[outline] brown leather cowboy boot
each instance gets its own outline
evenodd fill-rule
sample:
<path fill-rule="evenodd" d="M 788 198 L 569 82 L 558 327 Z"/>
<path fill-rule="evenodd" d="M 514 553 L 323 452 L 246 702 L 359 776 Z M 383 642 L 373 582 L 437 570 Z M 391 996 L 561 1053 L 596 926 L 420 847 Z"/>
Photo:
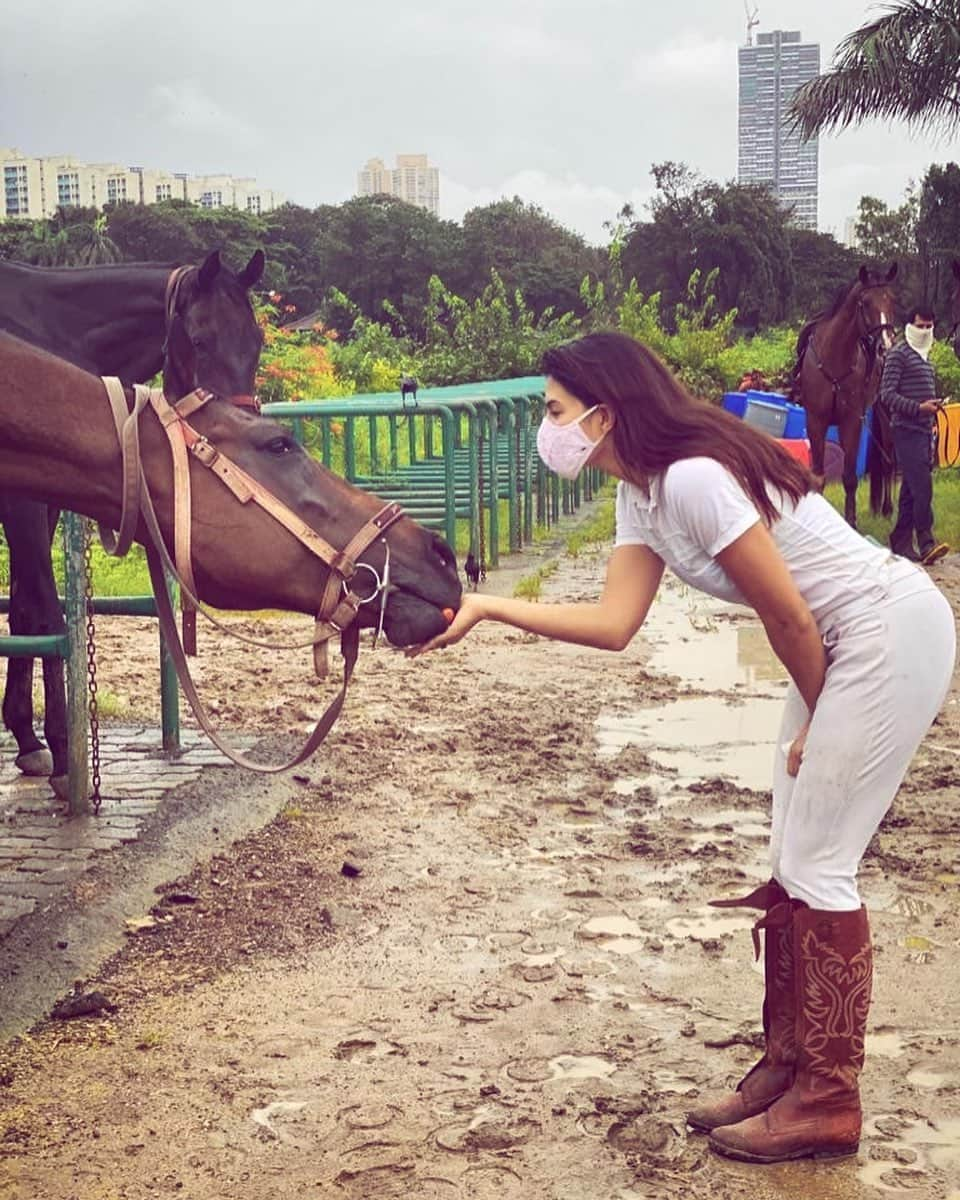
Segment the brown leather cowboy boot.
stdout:
<path fill-rule="evenodd" d="M 764 928 L 764 995 L 762 1015 L 765 1044 L 764 1055 L 732 1091 L 710 1098 L 687 1114 L 687 1123 L 695 1130 L 708 1133 L 719 1126 L 737 1123 L 764 1110 L 788 1089 L 793 1080 L 795 1055 L 795 993 L 793 963 L 792 907 L 786 892 L 774 878 L 742 899 L 710 902 L 717 907 L 753 907 L 766 909 L 766 915 L 754 927 L 754 943 L 759 958 L 758 929 Z"/>
<path fill-rule="evenodd" d="M 864 1039 L 872 984 L 872 953 L 866 908 L 845 912 L 818 911 L 801 906 L 794 912 L 795 966 L 797 984 L 796 1075 L 792 1087 L 764 1112 L 739 1123 L 718 1128 L 711 1135 L 710 1146 L 720 1154 L 745 1161 L 767 1163 L 803 1158 L 825 1158 L 855 1154 L 859 1146 L 861 1115 L 858 1081 L 864 1058 Z"/>

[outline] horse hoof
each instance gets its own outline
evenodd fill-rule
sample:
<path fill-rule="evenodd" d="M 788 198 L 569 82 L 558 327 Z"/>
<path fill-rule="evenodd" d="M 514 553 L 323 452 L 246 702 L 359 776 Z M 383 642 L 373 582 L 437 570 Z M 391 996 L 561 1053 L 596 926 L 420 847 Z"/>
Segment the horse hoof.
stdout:
<path fill-rule="evenodd" d="M 50 775 L 49 780 L 51 786 L 58 799 L 62 801 L 67 801 L 69 797 L 69 781 L 68 777 L 65 773 L 64 775 Z"/>
<path fill-rule="evenodd" d="M 16 767 L 26 776 L 50 776 L 53 770 L 53 760 L 51 752 L 47 749 L 42 748 L 19 756 L 15 760 Z"/>

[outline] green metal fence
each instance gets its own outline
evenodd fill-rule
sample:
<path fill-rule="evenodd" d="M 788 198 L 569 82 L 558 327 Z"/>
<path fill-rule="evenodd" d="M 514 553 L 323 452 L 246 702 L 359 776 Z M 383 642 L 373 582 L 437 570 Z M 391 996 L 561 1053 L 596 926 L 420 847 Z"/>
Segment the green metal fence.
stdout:
<path fill-rule="evenodd" d="M 68 761 L 68 808 L 73 815 L 89 812 L 90 785 L 88 765 L 88 746 L 89 734 L 87 632 L 87 571 L 85 555 L 85 518 L 65 511 L 60 519 L 64 546 L 64 594 L 61 598 L 67 631 L 62 635 L 16 636 L 0 637 L 0 657 L 63 658 L 66 668 Z M 164 751 L 180 747 L 179 696 L 175 668 L 160 637 L 161 740 Z M 153 595 L 123 597 L 93 597 L 90 606 L 94 615 L 157 617 L 156 601 Z M 9 612 L 9 597 L 0 597 L 0 612 Z"/>
<path fill-rule="evenodd" d="M 326 464 L 359 486 L 386 499 L 399 501 L 411 517 L 438 531 L 458 550 L 470 550 L 490 567 L 497 567 L 502 544 L 513 552 L 533 540 L 535 527 L 548 527 L 592 497 L 599 483 L 599 472 L 589 469 L 572 485 L 546 470 L 536 453 L 536 430 L 543 413 L 543 379 L 535 377 L 420 390 L 415 403 L 392 393 L 359 395 L 344 399 L 267 404 L 263 413 L 290 422 L 295 436 Z"/>
<path fill-rule="evenodd" d="M 416 400 L 403 400 L 396 393 L 359 395 L 350 398 L 264 405 L 264 413 L 290 423 L 295 436 L 329 467 L 359 486 L 387 500 L 397 500 L 412 518 L 441 533 L 455 550 L 471 551 L 486 568 L 498 566 L 502 540 L 511 552 L 533 541 L 536 528 L 548 527 L 592 498 L 600 481 L 600 473 L 588 468 L 574 484 L 548 472 L 536 453 L 536 429 L 543 415 L 543 379 L 533 377 L 420 390 Z M 0 657 L 62 657 L 67 664 L 70 810 L 87 812 L 89 796 L 86 631 L 86 578 L 83 518 L 64 513 L 66 636 L 0 638 Z M 179 745 L 179 702 L 175 672 L 161 640 L 161 708 L 163 748 L 173 750 Z M 149 596 L 93 598 L 94 614 L 156 617 L 156 600 Z M 0 596 L 0 612 L 8 609 L 9 600 Z"/>

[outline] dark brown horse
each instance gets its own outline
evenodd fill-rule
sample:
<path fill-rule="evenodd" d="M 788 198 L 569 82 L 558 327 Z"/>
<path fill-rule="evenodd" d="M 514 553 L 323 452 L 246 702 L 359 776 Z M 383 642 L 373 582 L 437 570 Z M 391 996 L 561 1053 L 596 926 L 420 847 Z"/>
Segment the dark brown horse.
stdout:
<path fill-rule="evenodd" d="M 8 490 L 82 513 L 115 530 L 121 518 L 121 452 L 103 381 L 8 335 L 0 334 L 0 473 Z M 218 607 L 241 610 L 274 608 L 315 615 L 330 572 L 328 565 L 263 507 L 238 500 L 216 475 L 190 456 L 192 512 L 203 517 L 192 521 L 193 572 L 200 598 Z M 190 422 L 213 450 L 226 457 L 290 510 L 308 528 L 340 550 L 383 508 L 382 501 L 352 486 L 311 459 L 282 425 L 215 397 L 190 416 Z M 383 578 L 387 542 L 390 550 L 390 587 L 385 599 L 383 630 L 393 644 L 404 647 L 431 639 L 448 626 L 443 610 L 458 608 L 461 591 L 454 555 L 442 539 L 403 516 L 359 556 Z M 140 420 L 140 456 L 168 551 L 173 551 L 173 476 L 170 444 L 158 420 L 149 409 Z M 372 606 L 360 608 L 360 624 L 378 623 Z M 136 535 L 138 541 L 148 540 L 142 519 Z"/>
<path fill-rule="evenodd" d="M 200 266 L 182 270 L 161 264 L 125 264 L 93 268 L 47 269 L 0 261 L 0 328 L 98 375 L 114 375 L 131 382 L 147 381 L 164 366 L 166 388 L 177 397 L 200 385 L 226 398 L 252 395 L 262 338 L 247 294 L 263 274 L 264 256 L 258 251 L 237 275 L 212 252 Z M 59 509 L 7 492 L 5 476 L 0 494 L 0 517 L 10 550 L 11 578 L 10 630 L 12 634 L 31 635 L 62 632 L 63 624 L 51 563 L 51 541 Z M 66 715 L 62 660 L 43 660 L 46 750 L 34 732 L 32 689 L 33 659 L 9 659 L 2 714 L 18 745 L 17 765 L 27 774 L 52 774 L 55 789 L 64 787 L 66 766 Z M 176 343 L 176 353 L 164 354 L 169 344 Z M 71 424 L 81 423 L 77 412 Z"/>
<path fill-rule="evenodd" d="M 824 444 L 828 426 L 837 426 L 844 457 L 843 475 L 846 520 L 856 527 L 857 456 L 863 427 L 879 388 L 882 349 L 892 344 L 894 331 L 895 297 L 891 286 L 898 270 L 894 262 L 885 276 L 861 266 L 857 279 L 840 291 L 831 308 L 810 321 L 799 336 L 793 397 L 806 409 L 807 434 L 811 448 L 811 464 L 814 476 L 824 479 Z M 882 429 L 872 441 L 878 479 L 892 474 L 892 459 L 882 441 Z M 878 489 L 876 503 L 884 502 Z M 871 504 L 875 503 L 872 483 Z"/>

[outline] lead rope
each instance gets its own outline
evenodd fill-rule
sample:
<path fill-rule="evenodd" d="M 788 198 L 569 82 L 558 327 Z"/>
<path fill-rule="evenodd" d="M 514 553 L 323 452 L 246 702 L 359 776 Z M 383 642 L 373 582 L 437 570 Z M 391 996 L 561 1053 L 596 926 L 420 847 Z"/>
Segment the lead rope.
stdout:
<path fill-rule="evenodd" d="M 100 749 L 99 734 L 98 689 L 96 657 L 92 560 L 92 523 L 88 520 L 83 520 L 84 591 L 85 595 L 89 733 L 91 753 L 91 799 L 94 816 L 99 814 L 101 803 Z"/>

